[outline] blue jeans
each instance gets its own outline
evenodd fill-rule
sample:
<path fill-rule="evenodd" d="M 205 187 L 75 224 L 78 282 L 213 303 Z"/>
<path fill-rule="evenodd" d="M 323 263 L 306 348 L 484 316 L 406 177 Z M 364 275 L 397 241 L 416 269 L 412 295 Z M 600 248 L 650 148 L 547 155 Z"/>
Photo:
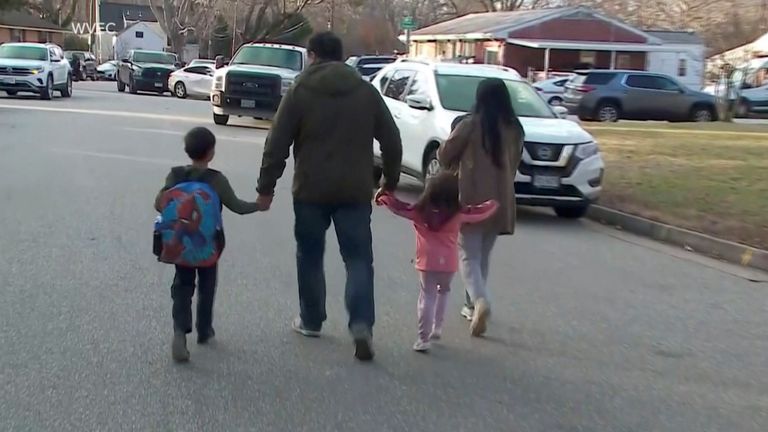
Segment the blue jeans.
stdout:
<path fill-rule="evenodd" d="M 295 223 L 295 236 L 297 243 L 297 265 L 300 308 L 300 316 L 306 329 L 319 331 L 326 318 L 326 286 L 324 270 L 324 259 L 326 232 L 333 221 L 342 257 L 345 264 L 347 276 L 345 291 L 345 302 L 349 317 L 349 329 L 363 328 L 370 332 L 375 322 L 373 254 L 372 248 L 371 217 L 372 208 L 371 203 L 339 205 L 311 204 L 294 201 Z"/>

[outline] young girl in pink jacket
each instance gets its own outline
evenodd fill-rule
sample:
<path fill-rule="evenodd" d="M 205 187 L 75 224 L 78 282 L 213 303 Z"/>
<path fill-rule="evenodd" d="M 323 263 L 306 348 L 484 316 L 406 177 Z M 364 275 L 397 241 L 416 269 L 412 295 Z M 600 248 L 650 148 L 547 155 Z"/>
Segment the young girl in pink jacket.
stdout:
<path fill-rule="evenodd" d="M 382 192 L 376 197 L 377 205 L 385 205 L 395 214 L 413 221 L 416 234 L 416 268 L 419 273 L 421 287 L 418 303 L 418 339 L 412 348 L 420 353 L 430 350 L 430 340 L 436 340 L 441 337 L 443 320 L 451 281 L 458 268 L 458 236 L 462 224 L 481 222 L 494 214 L 498 205 L 495 201 L 489 201 L 477 206 L 461 206 L 459 199 L 458 184 L 456 176 L 445 172 L 434 177 L 428 182 L 424 192 L 416 204 L 408 204 L 398 200 L 392 193 Z"/>

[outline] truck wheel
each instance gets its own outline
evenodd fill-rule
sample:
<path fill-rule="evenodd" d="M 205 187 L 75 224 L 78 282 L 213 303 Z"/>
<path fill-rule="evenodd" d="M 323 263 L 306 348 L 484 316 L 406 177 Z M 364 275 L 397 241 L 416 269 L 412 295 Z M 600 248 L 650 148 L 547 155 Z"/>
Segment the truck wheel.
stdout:
<path fill-rule="evenodd" d="M 53 80 L 51 76 L 47 77 L 45 89 L 41 90 L 40 97 L 40 99 L 45 100 L 51 100 L 53 95 Z"/>
<path fill-rule="evenodd" d="M 12 96 L 13 96 L 17 95 L 17 91 L 13 90 L 8 90 L 6 91 L 7 95 Z"/>
<path fill-rule="evenodd" d="M 213 117 L 214 123 L 218 125 L 227 125 L 229 119 L 229 115 L 223 115 L 215 114 L 214 112 Z"/>
<path fill-rule="evenodd" d="M 129 81 L 128 89 L 130 94 L 137 94 L 138 92 L 138 91 L 134 80 L 132 76 Z"/>
<path fill-rule="evenodd" d="M 558 217 L 566 219 L 579 219 L 583 217 L 587 214 L 589 208 L 588 204 L 583 206 L 578 206 L 558 207 L 554 207 L 554 210 Z"/>
<path fill-rule="evenodd" d="M 117 84 L 117 88 L 119 92 L 124 92 L 126 87 L 124 82 L 121 79 L 118 73 L 115 76 Z"/>

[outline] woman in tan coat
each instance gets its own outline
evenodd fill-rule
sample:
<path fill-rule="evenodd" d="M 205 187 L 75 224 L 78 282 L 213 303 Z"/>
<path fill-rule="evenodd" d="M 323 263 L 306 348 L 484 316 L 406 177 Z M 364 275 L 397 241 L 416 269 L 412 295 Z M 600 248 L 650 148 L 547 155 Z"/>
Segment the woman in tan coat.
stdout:
<path fill-rule="evenodd" d="M 487 284 L 491 251 L 499 234 L 514 234 L 516 214 L 514 180 L 522 153 L 524 131 L 514 111 L 506 84 L 501 79 L 487 79 L 480 83 L 477 90 L 476 103 L 473 113 L 459 122 L 451 135 L 438 152 L 438 159 L 443 167 L 458 172 L 461 205 L 475 205 L 493 199 L 500 204 L 496 215 L 483 224 L 463 226 L 459 240 L 460 246 L 461 271 L 470 301 L 461 314 L 471 320 L 471 334 L 478 337 L 485 333 L 490 312 L 490 307 Z"/>

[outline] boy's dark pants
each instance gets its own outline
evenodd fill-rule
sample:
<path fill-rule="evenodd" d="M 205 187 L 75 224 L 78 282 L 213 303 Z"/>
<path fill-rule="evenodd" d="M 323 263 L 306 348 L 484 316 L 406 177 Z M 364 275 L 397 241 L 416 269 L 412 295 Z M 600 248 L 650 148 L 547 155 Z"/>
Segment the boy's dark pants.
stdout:
<path fill-rule="evenodd" d="M 217 265 L 199 268 L 183 267 L 177 265 L 175 278 L 171 290 L 173 305 L 172 313 L 175 332 L 192 333 L 192 312 L 191 305 L 197 278 L 198 286 L 197 319 L 196 327 L 199 334 L 206 335 L 212 330 L 213 309 L 217 280 Z"/>
<path fill-rule="evenodd" d="M 319 331 L 326 318 L 326 284 L 324 270 L 324 259 L 326 232 L 333 220 L 342 258 L 345 264 L 347 275 L 345 294 L 345 302 L 349 317 L 349 329 L 355 330 L 361 327 L 366 331 L 371 332 L 375 319 L 371 219 L 372 208 L 371 203 L 339 205 L 302 203 L 294 201 L 295 219 L 295 235 L 297 243 L 297 267 L 301 317 L 303 324 L 307 329 Z"/>

